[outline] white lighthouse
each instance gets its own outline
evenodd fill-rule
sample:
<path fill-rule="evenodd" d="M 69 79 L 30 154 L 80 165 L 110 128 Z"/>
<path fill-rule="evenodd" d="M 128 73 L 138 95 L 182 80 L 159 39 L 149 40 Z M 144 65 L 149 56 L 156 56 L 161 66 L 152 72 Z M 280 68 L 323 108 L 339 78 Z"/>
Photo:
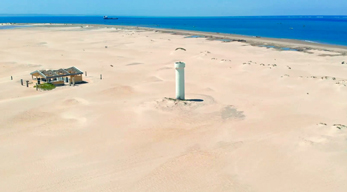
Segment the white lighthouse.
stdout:
<path fill-rule="evenodd" d="M 185 63 L 181 62 L 177 62 L 175 63 L 176 77 L 176 99 L 183 100 L 185 99 L 185 77 L 184 73 Z"/>

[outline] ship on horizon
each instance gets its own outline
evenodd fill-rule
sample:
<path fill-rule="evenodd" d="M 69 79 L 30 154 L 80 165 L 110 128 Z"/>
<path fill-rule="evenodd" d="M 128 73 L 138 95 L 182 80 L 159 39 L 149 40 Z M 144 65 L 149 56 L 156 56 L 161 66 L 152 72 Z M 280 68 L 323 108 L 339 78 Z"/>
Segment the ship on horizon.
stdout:
<path fill-rule="evenodd" d="M 106 16 L 104 16 L 103 19 L 119 19 L 117 18 L 113 18 Z"/>

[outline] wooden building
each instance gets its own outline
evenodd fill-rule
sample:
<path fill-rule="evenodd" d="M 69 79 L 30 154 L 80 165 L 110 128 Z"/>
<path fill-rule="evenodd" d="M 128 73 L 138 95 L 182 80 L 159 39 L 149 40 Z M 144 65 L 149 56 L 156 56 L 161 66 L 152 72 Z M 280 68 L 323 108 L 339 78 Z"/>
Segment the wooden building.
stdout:
<path fill-rule="evenodd" d="M 62 85 L 66 84 L 66 83 L 71 85 L 72 84 L 79 83 L 83 82 L 82 76 L 83 72 L 74 66 L 66 69 L 50 70 L 37 70 L 29 74 L 33 75 L 32 76 L 32 80 L 34 84 L 39 83 L 37 84 L 46 83 L 51 83 L 55 85 Z"/>

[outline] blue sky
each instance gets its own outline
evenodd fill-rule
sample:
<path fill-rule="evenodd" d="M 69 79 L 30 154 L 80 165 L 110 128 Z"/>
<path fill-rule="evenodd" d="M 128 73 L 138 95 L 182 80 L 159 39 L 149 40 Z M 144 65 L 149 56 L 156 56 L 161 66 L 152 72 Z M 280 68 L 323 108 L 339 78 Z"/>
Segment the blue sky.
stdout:
<path fill-rule="evenodd" d="M 0 14 L 45 14 L 64 15 L 68 14 L 79 15 L 106 15 L 129 16 L 246 16 L 269 15 L 347 15 L 347 0 L 334 0 L 330 1 L 324 0 L 165 0 L 167 1 L 159 0 L 0 0 Z"/>

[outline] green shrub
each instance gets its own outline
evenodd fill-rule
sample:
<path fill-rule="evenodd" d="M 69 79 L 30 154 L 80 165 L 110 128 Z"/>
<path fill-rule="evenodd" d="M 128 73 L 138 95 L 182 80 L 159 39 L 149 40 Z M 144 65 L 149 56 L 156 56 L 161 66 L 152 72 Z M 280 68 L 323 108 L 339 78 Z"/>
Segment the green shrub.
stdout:
<path fill-rule="evenodd" d="M 181 50 L 186 51 L 186 49 L 184 48 L 179 47 L 179 48 L 174 49 L 177 51 L 177 50 Z"/>
<path fill-rule="evenodd" d="M 37 85 L 39 89 L 47 91 L 45 90 L 52 90 L 56 88 L 56 86 L 50 83 L 45 83 Z M 36 86 L 33 87 L 36 88 Z"/>

